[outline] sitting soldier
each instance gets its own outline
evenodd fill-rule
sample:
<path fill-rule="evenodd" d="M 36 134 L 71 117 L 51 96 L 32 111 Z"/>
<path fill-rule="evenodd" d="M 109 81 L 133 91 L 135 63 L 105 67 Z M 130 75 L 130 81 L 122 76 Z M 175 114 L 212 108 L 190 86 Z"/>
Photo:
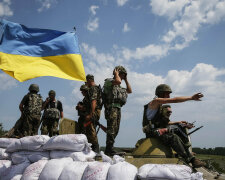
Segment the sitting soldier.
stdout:
<path fill-rule="evenodd" d="M 155 93 L 156 97 L 150 102 L 146 105 L 144 107 L 143 127 L 143 131 L 146 135 L 146 137 L 154 137 L 158 139 L 164 144 L 170 147 L 175 151 L 188 163 L 192 163 L 193 167 L 197 168 L 200 167 L 205 166 L 205 163 L 194 157 L 192 153 L 191 153 L 189 149 L 190 145 L 179 136 L 175 133 L 171 129 L 169 125 L 174 124 L 185 124 L 186 122 L 185 121 L 177 122 L 170 122 L 169 119 L 170 115 L 172 112 L 170 106 L 162 106 L 163 104 L 172 103 L 179 103 L 191 100 L 200 101 L 200 99 L 204 95 L 200 93 L 195 94 L 192 96 L 187 96 L 170 98 L 170 93 L 172 93 L 171 89 L 168 85 L 164 84 L 160 84 L 156 89 Z"/>

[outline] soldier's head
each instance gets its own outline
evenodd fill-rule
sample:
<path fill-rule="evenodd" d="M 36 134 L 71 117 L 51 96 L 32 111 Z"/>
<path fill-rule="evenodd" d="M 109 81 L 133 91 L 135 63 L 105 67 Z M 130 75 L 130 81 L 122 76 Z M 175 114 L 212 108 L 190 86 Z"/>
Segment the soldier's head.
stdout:
<path fill-rule="evenodd" d="M 55 99 L 56 93 L 54 90 L 50 90 L 48 94 L 50 99 L 53 100 Z"/>
<path fill-rule="evenodd" d="M 39 86 L 36 84 L 32 84 L 30 85 L 28 90 L 33 93 L 38 93 L 39 91 Z"/>
<path fill-rule="evenodd" d="M 170 105 L 163 105 L 162 108 L 164 116 L 168 118 L 169 119 L 172 113 L 172 109 Z"/>
<path fill-rule="evenodd" d="M 170 98 L 170 93 L 172 93 L 172 91 L 169 85 L 165 84 L 161 84 L 157 86 L 155 91 L 155 95 L 161 98 Z"/>
<path fill-rule="evenodd" d="M 87 82 L 87 86 L 90 87 L 94 81 L 94 76 L 92 74 L 88 74 L 86 77 Z"/>
<path fill-rule="evenodd" d="M 115 67 L 113 73 L 116 69 L 119 73 L 119 75 L 121 79 L 125 79 L 127 75 L 127 73 L 126 69 L 122 66 L 117 66 Z"/>
<path fill-rule="evenodd" d="M 83 84 L 82 86 L 81 84 L 80 90 L 83 96 L 86 96 L 87 95 L 88 87 L 87 85 Z"/>

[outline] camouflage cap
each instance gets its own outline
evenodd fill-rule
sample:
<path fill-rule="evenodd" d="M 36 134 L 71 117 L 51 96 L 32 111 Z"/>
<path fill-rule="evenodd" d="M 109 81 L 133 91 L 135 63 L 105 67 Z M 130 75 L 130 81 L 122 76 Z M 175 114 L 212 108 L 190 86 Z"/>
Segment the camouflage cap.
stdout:
<path fill-rule="evenodd" d="M 92 74 L 88 74 L 86 77 L 87 80 L 94 80 L 94 76 Z"/>
<path fill-rule="evenodd" d="M 38 92 L 39 92 L 39 86 L 36 84 L 32 84 L 30 85 L 28 90 L 31 92 L 31 91 Z"/>
<path fill-rule="evenodd" d="M 52 95 L 56 96 L 56 92 L 54 90 L 50 90 L 48 94 L 51 95 Z"/>
<path fill-rule="evenodd" d="M 157 86 L 155 91 L 155 95 L 159 96 L 161 93 L 166 92 L 172 93 L 172 91 L 169 85 L 165 84 L 161 84 Z"/>
<path fill-rule="evenodd" d="M 82 86 L 81 84 L 80 91 L 87 91 L 88 90 L 88 86 L 84 84 Z"/>
<path fill-rule="evenodd" d="M 116 66 L 114 70 L 115 70 L 115 69 L 119 71 L 119 73 L 123 73 L 127 74 L 127 73 L 126 69 L 122 66 Z"/>

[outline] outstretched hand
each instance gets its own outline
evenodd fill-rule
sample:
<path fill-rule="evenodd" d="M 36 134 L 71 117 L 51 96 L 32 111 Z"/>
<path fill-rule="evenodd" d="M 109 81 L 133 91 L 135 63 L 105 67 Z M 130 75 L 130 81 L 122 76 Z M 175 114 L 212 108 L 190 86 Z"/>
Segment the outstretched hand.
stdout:
<path fill-rule="evenodd" d="M 201 99 L 204 95 L 201 93 L 197 93 L 192 96 L 192 100 L 199 101 L 201 101 L 200 97 Z"/>

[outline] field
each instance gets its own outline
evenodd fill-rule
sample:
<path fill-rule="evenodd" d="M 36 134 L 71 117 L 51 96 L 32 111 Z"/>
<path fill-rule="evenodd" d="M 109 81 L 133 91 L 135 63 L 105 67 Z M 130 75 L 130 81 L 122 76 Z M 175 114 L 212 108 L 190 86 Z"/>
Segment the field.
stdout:
<path fill-rule="evenodd" d="M 218 171 L 220 173 L 225 173 L 225 156 L 214 155 L 198 154 L 197 153 L 196 157 L 206 162 L 208 166 L 209 169 L 210 167 L 210 169 Z"/>

